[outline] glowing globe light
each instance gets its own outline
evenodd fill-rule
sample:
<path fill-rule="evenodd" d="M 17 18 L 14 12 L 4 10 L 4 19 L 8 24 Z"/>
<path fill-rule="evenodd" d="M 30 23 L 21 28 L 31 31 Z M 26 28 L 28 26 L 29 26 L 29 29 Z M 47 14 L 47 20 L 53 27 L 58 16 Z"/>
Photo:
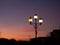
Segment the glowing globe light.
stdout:
<path fill-rule="evenodd" d="M 38 16 L 36 15 L 35 14 L 34 19 L 38 19 Z"/>

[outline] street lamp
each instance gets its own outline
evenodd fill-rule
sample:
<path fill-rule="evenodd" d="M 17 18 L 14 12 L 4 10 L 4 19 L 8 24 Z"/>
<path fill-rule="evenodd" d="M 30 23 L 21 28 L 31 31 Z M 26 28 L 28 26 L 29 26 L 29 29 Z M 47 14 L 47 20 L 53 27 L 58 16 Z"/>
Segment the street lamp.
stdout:
<path fill-rule="evenodd" d="M 32 26 L 33 25 L 34 25 L 35 31 L 35 38 L 37 38 L 37 29 L 39 24 L 40 26 L 43 22 L 43 19 L 38 17 L 36 13 L 33 20 L 32 17 L 29 17 L 29 20 L 28 20 Z M 33 22 L 34 19 L 34 24 Z M 39 21 L 38 22 L 38 20 L 39 20 Z"/>
<path fill-rule="evenodd" d="M 34 18 L 35 20 L 38 19 L 38 16 L 35 14 Z"/>
<path fill-rule="evenodd" d="M 43 22 L 43 19 L 41 17 L 39 20 L 39 21 L 40 26 Z"/>
<path fill-rule="evenodd" d="M 29 17 L 29 20 L 28 20 L 30 23 L 31 25 L 33 21 L 32 17 Z"/>

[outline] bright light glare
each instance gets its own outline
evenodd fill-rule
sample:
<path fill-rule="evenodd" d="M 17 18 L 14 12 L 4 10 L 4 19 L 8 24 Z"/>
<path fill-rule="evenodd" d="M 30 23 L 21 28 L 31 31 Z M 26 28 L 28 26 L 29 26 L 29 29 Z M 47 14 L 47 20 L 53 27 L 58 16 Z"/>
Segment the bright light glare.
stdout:
<path fill-rule="evenodd" d="M 40 18 L 39 23 L 43 23 L 43 20 L 41 19 Z"/>
<path fill-rule="evenodd" d="M 30 17 L 28 21 L 31 22 L 34 20 Z"/>
<path fill-rule="evenodd" d="M 34 19 L 38 19 L 38 16 L 36 15 L 35 14 Z"/>

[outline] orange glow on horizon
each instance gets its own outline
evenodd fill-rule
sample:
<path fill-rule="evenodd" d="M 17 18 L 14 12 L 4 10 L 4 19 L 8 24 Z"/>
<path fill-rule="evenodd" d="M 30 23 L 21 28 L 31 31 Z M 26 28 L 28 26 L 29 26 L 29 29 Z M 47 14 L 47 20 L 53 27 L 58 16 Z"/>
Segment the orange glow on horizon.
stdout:
<path fill-rule="evenodd" d="M 7 36 L 7 34 L 3 34 L 1 37 L 1 38 L 12 39 L 19 40 L 23 40 L 27 41 L 31 39 L 30 38 L 28 35 L 25 35 L 21 36 L 23 35 L 18 36 L 16 35 L 12 35 L 8 34 Z"/>
<path fill-rule="evenodd" d="M 34 38 L 34 35 L 17 35 L 7 34 L 3 34 L 1 35 L 0 36 L 1 38 L 12 39 L 19 40 L 23 40 L 27 41 L 31 39 L 32 38 Z M 47 37 L 48 35 L 46 34 L 49 34 L 43 31 L 40 31 L 38 34 L 39 37 Z"/>
<path fill-rule="evenodd" d="M 34 28 L 29 28 L 28 26 L 28 29 L 26 25 L 26 27 L 14 26 L 0 26 L 0 33 L 1 31 L 0 37 L 3 38 L 11 39 L 20 40 L 26 40 L 26 41 L 31 39 L 32 38 L 36 37 L 35 36 L 35 32 Z M 38 37 L 46 37 L 49 32 L 50 31 L 45 30 L 45 31 L 42 29 L 38 29 Z"/>

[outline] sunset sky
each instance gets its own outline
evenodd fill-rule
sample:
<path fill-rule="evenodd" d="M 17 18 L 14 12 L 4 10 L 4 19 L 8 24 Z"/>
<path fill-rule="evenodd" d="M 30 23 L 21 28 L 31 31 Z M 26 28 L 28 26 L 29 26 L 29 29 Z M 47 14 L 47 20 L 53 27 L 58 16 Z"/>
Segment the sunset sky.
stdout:
<path fill-rule="evenodd" d="M 9 38 L 20 39 L 25 39 L 26 40 L 34 37 L 34 30 L 33 26 L 30 25 L 28 21 L 29 16 L 30 17 L 34 18 L 32 17 L 36 14 L 34 13 L 37 13 L 39 17 L 44 19 L 44 21 L 42 25 L 38 27 L 38 36 L 40 37 L 44 37 L 48 35 L 50 31 L 51 31 L 56 28 L 58 28 L 58 27 L 60 24 L 60 1 L 58 0 L 0 0 L 0 36 L 4 38 L 8 38 L 11 39 Z M 38 12 L 35 12 L 36 11 Z"/>

